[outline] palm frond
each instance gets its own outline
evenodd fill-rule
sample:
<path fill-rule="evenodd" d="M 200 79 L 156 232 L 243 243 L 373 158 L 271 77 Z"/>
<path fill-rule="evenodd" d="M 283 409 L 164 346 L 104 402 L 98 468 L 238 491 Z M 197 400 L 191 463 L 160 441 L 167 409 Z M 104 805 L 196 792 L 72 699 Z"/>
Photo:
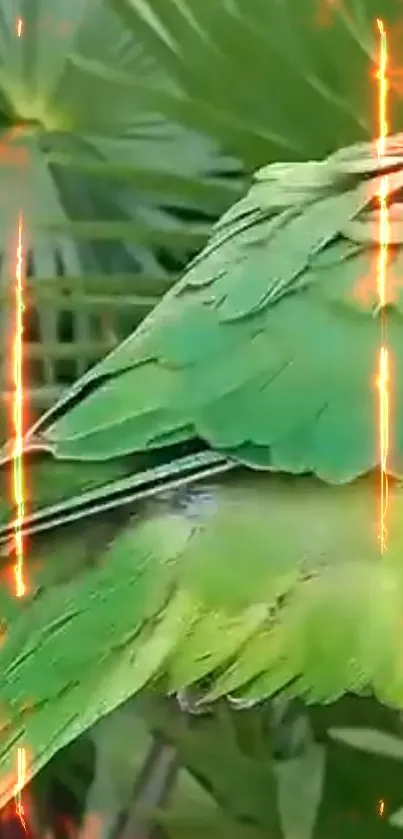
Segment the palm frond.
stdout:
<path fill-rule="evenodd" d="M 129 27 L 165 69 L 179 90 L 175 101 L 166 102 L 166 111 L 183 123 L 220 139 L 224 146 L 239 155 L 248 168 L 254 168 L 269 160 L 294 160 L 325 156 L 338 147 L 370 138 L 377 129 L 374 121 L 375 77 L 378 54 L 376 19 L 381 13 L 390 36 L 390 67 L 399 67 L 400 0 L 388 0 L 380 6 L 373 0 L 346 0 L 342 3 L 319 0 L 272 0 L 228 0 L 218 3 L 213 0 L 140 0 L 109 0 Z M 396 131 L 402 123 L 401 97 L 393 96 L 391 102 L 390 119 Z M 392 86 L 398 87 L 398 78 L 391 73 Z"/>

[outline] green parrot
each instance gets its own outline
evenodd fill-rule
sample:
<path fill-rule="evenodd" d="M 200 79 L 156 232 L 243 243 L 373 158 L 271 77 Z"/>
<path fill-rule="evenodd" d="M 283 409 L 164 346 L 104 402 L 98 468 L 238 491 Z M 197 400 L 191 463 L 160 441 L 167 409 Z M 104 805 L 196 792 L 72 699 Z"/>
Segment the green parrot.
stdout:
<path fill-rule="evenodd" d="M 2 643 L 0 650 L 0 806 L 13 794 L 17 747 L 27 747 L 27 777 L 34 775 L 58 750 L 127 699 L 152 685 L 194 711 L 224 696 L 237 708 L 277 695 L 302 698 L 307 703 L 328 703 L 347 693 L 372 692 L 383 704 L 403 706 L 403 492 L 400 480 L 403 461 L 403 303 L 399 278 L 403 275 L 403 134 L 389 137 L 382 161 L 369 143 L 342 150 L 319 162 L 268 165 L 257 173 L 249 193 L 220 219 L 208 244 L 154 311 L 126 341 L 88 372 L 26 434 L 24 443 L 26 502 L 24 523 L 26 598 L 13 597 L 15 509 L 10 499 L 14 466 L 11 446 L 2 451 L 1 588 Z M 379 360 L 381 339 L 387 342 L 389 369 L 388 502 L 384 552 L 380 546 Z M 384 307 L 379 304 L 376 274 L 381 233 L 379 199 L 382 177 L 388 174 L 388 292 Z M 381 318 L 387 319 L 387 336 L 381 334 Z"/>

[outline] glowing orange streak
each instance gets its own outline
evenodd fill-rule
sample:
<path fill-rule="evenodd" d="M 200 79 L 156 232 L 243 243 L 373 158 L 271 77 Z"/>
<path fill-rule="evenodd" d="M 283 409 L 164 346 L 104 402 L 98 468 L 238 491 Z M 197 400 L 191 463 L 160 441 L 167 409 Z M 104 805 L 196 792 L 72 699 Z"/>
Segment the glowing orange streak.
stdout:
<path fill-rule="evenodd" d="M 25 821 L 25 815 L 21 793 L 26 781 L 26 750 L 23 748 L 18 748 L 17 759 L 17 783 L 14 789 L 14 797 L 16 809 L 16 813 L 23 827 L 25 832 L 27 832 L 26 822 Z"/>
<path fill-rule="evenodd" d="M 387 300 L 387 289 L 388 247 L 390 239 L 389 230 L 388 205 L 388 176 L 384 175 L 381 179 L 379 198 L 380 205 L 379 246 L 377 265 L 377 287 L 380 311 L 382 336 L 379 357 L 379 368 L 377 381 L 379 397 L 379 439 L 381 482 L 380 495 L 380 543 L 381 553 L 385 553 L 387 542 L 388 479 L 389 425 L 389 354 L 385 344 L 385 333 L 386 327 L 384 310 Z M 385 152 L 388 131 L 387 112 L 387 104 L 389 86 L 387 77 L 388 61 L 387 35 L 383 22 L 378 19 L 377 24 L 380 36 L 379 79 L 378 114 L 379 124 L 379 137 L 377 143 L 377 152 L 380 162 Z"/>
<path fill-rule="evenodd" d="M 377 142 L 377 147 L 378 157 L 382 158 L 385 153 L 386 143 L 388 132 L 387 112 L 389 87 L 388 78 L 388 57 L 387 34 L 382 20 L 377 19 L 377 24 L 380 37 L 380 51 L 378 76 L 379 82 L 378 107 L 378 116 L 379 136 Z"/>
<path fill-rule="evenodd" d="M 23 296 L 23 249 L 22 245 L 23 227 L 21 213 L 18 219 L 18 236 L 15 272 L 15 330 L 13 344 L 13 375 L 14 391 L 13 410 L 14 432 L 13 467 L 13 491 L 16 514 L 14 525 L 14 541 L 16 558 L 14 567 L 15 587 L 16 598 L 22 597 L 26 591 L 26 587 L 24 579 L 24 543 L 22 531 L 22 524 L 25 514 L 24 470 L 23 457 L 23 442 L 24 428 L 23 417 L 24 399 L 22 366 L 23 368 L 23 315 L 24 311 Z"/>
<path fill-rule="evenodd" d="M 14 389 L 13 412 L 14 435 L 13 464 L 13 492 L 16 514 L 14 523 L 15 565 L 14 569 L 15 585 L 15 593 L 18 598 L 24 596 L 26 589 L 24 578 L 24 543 L 22 531 L 22 524 L 25 514 L 24 469 L 23 454 L 24 416 L 23 349 L 24 307 L 23 294 L 23 220 L 20 212 L 18 219 L 18 237 L 16 254 L 15 277 L 15 330 L 13 344 L 13 379 Z M 26 749 L 19 747 L 17 753 L 17 781 L 14 791 L 16 813 L 25 832 L 27 831 L 21 793 L 26 781 Z M 16 29 L 18 38 L 21 38 L 23 31 L 23 19 L 18 16 Z"/>
<path fill-rule="evenodd" d="M 23 413 L 24 404 L 23 361 L 23 316 L 24 312 L 23 291 L 23 223 L 21 214 L 19 214 L 15 272 L 15 330 L 13 344 L 13 375 L 14 389 L 13 412 L 14 428 L 13 471 L 13 492 L 16 511 L 14 526 L 15 564 L 14 568 L 15 586 L 15 593 L 17 597 L 22 597 L 26 591 L 26 587 L 24 579 L 24 541 L 22 531 L 22 524 L 25 514 L 24 472 L 23 451 L 24 418 Z M 16 812 L 25 831 L 26 827 L 21 795 L 21 791 L 25 784 L 26 766 L 26 753 L 24 748 L 19 748 L 17 756 L 17 783 L 15 789 L 15 800 Z"/>

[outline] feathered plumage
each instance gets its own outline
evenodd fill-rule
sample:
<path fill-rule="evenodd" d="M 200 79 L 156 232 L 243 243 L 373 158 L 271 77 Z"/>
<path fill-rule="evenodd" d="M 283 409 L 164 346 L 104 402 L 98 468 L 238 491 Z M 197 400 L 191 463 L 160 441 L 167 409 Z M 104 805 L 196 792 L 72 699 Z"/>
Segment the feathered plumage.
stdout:
<path fill-rule="evenodd" d="M 403 406 L 403 316 L 400 268 L 403 264 L 403 136 L 391 137 L 381 165 L 369 144 L 344 150 L 321 162 L 268 166 L 257 174 L 249 194 L 220 220 L 208 245 L 165 299 L 130 338 L 82 378 L 25 437 L 30 507 L 24 527 L 31 594 L 25 602 L 16 604 L 6 586 L 12 560 L 12 511 L 5 503 L 0 537 L 4 551 L 3 583 L 0 594 L 8 620 L 0 653 L 0 805 L 12 794 L 15 746 L 28 744 L 33 774 L 62 746 L 122 701 L 154 682 L 166 693 L 200 685 L 206 701 L 224 695 L 256 701 L 282 690 L 310 701 L 327 702 L 347 692 L 371 688 L 382 701 L 400 706 L 403 701 L 403 665 L 399 641 L 403 617 L 403 497 L 400 481 L 403 447 L 400 419 Z M 378 447 L 377 377 L 380 337 L 380 318 L 375 274 L 379 237 L 378 196 L 382 174 L 388 173 L 390 197 L 390 276 L 387 318 L 392 380 L 388 552 L 381 558 L 378 537 Z M 4 495 L 9 479 L 9 452 L 3 451 Z"/>

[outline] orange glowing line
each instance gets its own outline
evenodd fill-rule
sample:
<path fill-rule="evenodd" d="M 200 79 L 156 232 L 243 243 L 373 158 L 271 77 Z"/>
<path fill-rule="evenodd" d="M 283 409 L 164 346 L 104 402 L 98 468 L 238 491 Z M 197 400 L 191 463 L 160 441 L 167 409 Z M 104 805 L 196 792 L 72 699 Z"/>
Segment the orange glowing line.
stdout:
<path fill-rule="evenodd" d="M 18 238 L 16 254 L 15 279 L 15 330 L 13 344 L 13 377 L 14 389 L 13 412 L 14 434 L 13 465 L 13 492 L 16 514 L 14 525 L 14 542 L 16 559 L 14 568 L 15 586 L 16 597 L 22 597 L 26 591 L 26 587 L 24 579 L 24 541 L 22 531 L 22 524 L 25 514 L 24 470 L 23 457 L 23 439 L 24 429 L 23 414 L 24 408 L 23 365 L 23 315 L 24 311 L 23 296 L 23 246 L 22 242 L 23 232 L 22 217 L 20 213 L 18 220 Z"/>
<path fill-rule="evenodd" d="M 16 597 L 20 598 L 26 593 L 26 587 L 24 577 L 24 543 L 22 531 L 22 524 L 25 514 L 24 469 L 23 458 L 24 410 L 23 353 L 24 304 L 23 297 L 23 222 L 21 212 L 18 218 L 18 241 L 17 241 L 14 285 L 15 293 L 15 329 L 13 341 L 13 380 L 14 388 L 13 411 L 14 442 L 13 455 L 13 497 L 16 510 L 14 525 L 15 562 L 14 571 Z M 15 811 L 26 834 L 27 832 L 24 808 L 21 794 L 26 781 L 26 749 L 19 747 L 17 753 L 17 782 L 14 789 Z M 17 20 L 17 37 L 21 38 L 23 31 L 23 21 L 20 16 Z"/>
<path fill-rule="evenodd" d="M 26 750 L 23 748 L 18 748 L 17 757 L 17 782 L 14 789 L 14 798 L 16 810 L 16 813 L 20 821 L 25 832 L 27 832 L 27 829 L 25 819 L 25 814 L 22 799 L 22 790 L 26 782 Z"/>
<path fill-rule="evenodd" d="M 378 74 L 379 83 L 378 104 L 379 136 L 377 142 L 377 148 L 378 156 L 381 157 L 385 154 L 385 149 L 388 132 L 388 127 L 387 112 L 389 87 L 388 76 L 388 53 L 387 34 L 382 20 L 377 19 L 377 25 L 380 37 L 379 69 Z"/>
<path fill-rule="evenodd" d="M 379 247 L 377 265 L 377 285 L 381 322 L 382 337 L 379 358 L 378 384 L 379 404 L 379 439 L 381 482 L 380 493 L 380 543 L 381 553 L 385 553 L 387 542 L 388 478 L 389 426 L 389 354 L 385 344 L 385 327 L 384 308 L 387 301 L 387 285 L 388 247 L 390 239 L 388 208 L 388 175 L 381 177 L 379 196 L 380 212 L 379 235 Z M 387 112 L 389 87 L 387 74 L 388 68 L 388 53 L 387 34 L 382 20 L 378 19 L 377 24 L 380 37 L 380 46 L 378 78 L 379 82 L 378 103 L 379 136 L 377 142 L 377 153 L 380 161 L 385 153 L 388 130 Z"/>

